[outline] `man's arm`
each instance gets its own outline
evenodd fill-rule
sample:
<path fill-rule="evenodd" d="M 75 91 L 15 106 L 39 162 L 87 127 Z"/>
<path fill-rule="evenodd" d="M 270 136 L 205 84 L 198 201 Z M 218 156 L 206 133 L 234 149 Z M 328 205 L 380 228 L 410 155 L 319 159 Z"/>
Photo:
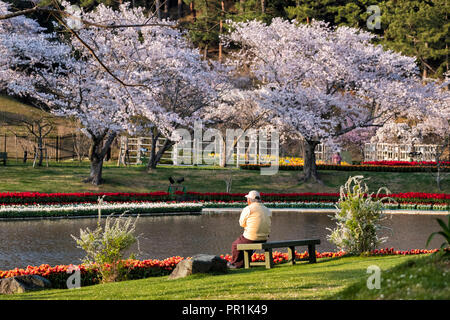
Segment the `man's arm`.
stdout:
<path fill-rule="evenodd" d="M 250 209 L 249 206 L 246 206 L 241 213 L 239 221 L 240 226 L 244 228 L 246 227 L 246 222 L 250 213 Z"/>

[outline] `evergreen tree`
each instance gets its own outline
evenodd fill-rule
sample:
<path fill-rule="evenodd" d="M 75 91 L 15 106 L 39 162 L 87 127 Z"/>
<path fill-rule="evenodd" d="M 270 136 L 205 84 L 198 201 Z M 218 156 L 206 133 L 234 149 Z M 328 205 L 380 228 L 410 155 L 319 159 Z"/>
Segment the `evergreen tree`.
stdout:
<path fill-rule="evenodd" d="M 382 26 L 386 25 L 382 42 L 384 46 L 407 55 L 417 57 L 418 62 L 422 71 L 422 78 L 442 76 L 444 72 L 448 71 L 448 63 L 449 27 L 448 14 L 450 7 L 447 0 L 434 0 L 430 1 L 420 0 L 414 0 L 402 1 L 390 0 L 383 3 L 381 16 L 382 20 Z"/>
<path fill-rule="evenodd" d="M 357 27 L 365 29 L 367 20 L 371 13 L 366 12 L 370 5 L 378 5 L 380 1 L 368 0 L 296 0 L 294 5 L 284 7 L 289 19 L 295 19 L 300 22 L 309 23 L 313 19 L 329 22 L 332 26 L 344 26 Z"/>

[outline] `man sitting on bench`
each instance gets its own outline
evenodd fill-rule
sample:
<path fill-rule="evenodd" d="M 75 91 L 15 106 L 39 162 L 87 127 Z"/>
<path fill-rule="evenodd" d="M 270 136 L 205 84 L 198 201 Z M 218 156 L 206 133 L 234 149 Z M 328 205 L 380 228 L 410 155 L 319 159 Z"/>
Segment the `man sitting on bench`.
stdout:
<path fill-rule="evenodd" d="M 241 268 L 244 266 L 244 252 L 237 250 L 237 244 L 262 243 L 266 242 L 269 236 L 271 228 L 271 211 L 261 203 L 261 197 L 258 191 L 252 190 L 246 196 L 248 205 L 243 210 L 240 216 L 239 222 L 240 226 L 244 228 L 244 233 L 232 243 L 232 260 L 228 264 L 228 268 L 232 269 Z"/>

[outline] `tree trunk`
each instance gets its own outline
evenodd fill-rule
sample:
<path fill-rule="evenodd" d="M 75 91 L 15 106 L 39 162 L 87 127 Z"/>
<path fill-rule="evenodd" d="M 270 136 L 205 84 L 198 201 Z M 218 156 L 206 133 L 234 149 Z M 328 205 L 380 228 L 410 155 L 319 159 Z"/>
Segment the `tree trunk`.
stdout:
<path fill-rule="evenodd" d="M 90 173 L 89 177 L 83 180 L 83 182 L 90 183 L 94 185 L 99 185 L 103 183 L 102 175 L 102 171 L 103 161 L 105 156 L 113 141 L 116 136 L 116 132 L 109 134 L 105 142 L 103 143 L 104 138 L 106 134 L 101 136 L 96 136 L 92 138 L 92 142 L 89 154 L 90 164 Z"/>
<path fill-rule="evenodd" d="M 182 0 L 178 0 L 178 19 L 182 18 L 183 16 L 183 2 Z"/>
<path fill-rule="evenodd" d="M 261 0 L 260 3 L 261 1 L 261 13 L 265 14 L 263 13 L 265 13 L 265 9 L 266 5 L 265 4 L 265 0 Z"/>
<path fill-rule="evenodd" d="M 193 22 L 196 22 L 196 11 L 195 6 L 193 0 L 190 4 L 190 10 L 193 16 Z"/>
<path fill-rule="evenodd" d="M 227 150 L 227 141 L 225 137 L 226 136 L 224 136 L 221 143 L 223 147 L 222 150 L 219 151 L 221 155 L 220 160 L 220 164 L 219 162 L 220 167 L 221 167 L 225 168 L 229 162 L 226 160 L 229 160 L 232 156 L 233 158 L 234 146 L 230 148 L 228 153 Z"/>
<path fill-rule="evenodd" d="M 219 166 L 225 168 L 227 165 L 227 158 L 226 143 L 226 139 L 223 139 L 222 144 L 223 142 L 223 149 L 219 151 L 220 155 L 219 162 Z"/>
<path fill-rule="evenodd" d="M 156 169 L 157 165 L 160 161 L 163 155 L 163 154 L 175 143 L 169 140 L 167 138 L 164 143 L 158 151 L 158 152 L 153 151 L 153 139 L 152 142 L 152 149 L 150 158 L 147 166 L 147 170 L 150 171 Z"/>
<path fill-rule="evenodd" d="M 304 154 L 303 177 L 301 178 L 304 182 L 311 181 L 315 182 L 322 183 L 319 177 L 316 164 L 316 159 L 314 151 L 316 147 L 320 142 L 318 141 L 305 140 L 304 147 Z"/>
<path fill-rule="evenodd" d="M 164 19 L 168 19 L 169 17 L 169 0 L 165 0 L 164 5 Z"/>
<path fill-rule="evenodd" d="M 83 181 L 85 182 L 89 182 L 94 185 L 99 185 L 103 183 L 102 173 L 103 159 L 104 158 L 99 159 L 98 157 L 95 157 L 91 159 L 90 170 L 90 174 L 88 178 Z"/>
<path fill-rule="evenodd" d="M 208 51 L 208 44 L 206 44 L 204 50 L 203 59 L 206 60 L 207 59 Z"/>
<path fill-rule="evenodd" d="M 152 132 L 151 141 L 151 147 L 149 159 L 147 165 L 147 170 L 149 171 L 155 168 L 156 168 L 157 163 L 155 162 L 156 160 L 156 148 L 158 139 L 160 135 L 161 134 L 154 129 Z"/>
<path fill-rule="evenodd" d="M 40 137 L 38 137 L 38 149 L 37 147 L 38 154 L 38 166 L 41 167 L 43 162 L 43 139 Z"/>
<path fill-rule="evenodd" d="M 225 8 L 224 5 L 224 1 L 222 0 L 221 3 L 221 18 L 219 22 L 219 36 L 222 36 L 223 32 L 223 21 Z M 223 49 L 222 45 L 222 41 L 220 41 L 219 44 L 219 58 L 218 56 L 219 62 L 222 62 L 222 53 Z"/>
<path fill-rule="evenodd" d="M 161 20 L 161 4 L 160 0 L 156 0 L 155 3 L 156 10 L 157 16 L 158 19 Z"/>

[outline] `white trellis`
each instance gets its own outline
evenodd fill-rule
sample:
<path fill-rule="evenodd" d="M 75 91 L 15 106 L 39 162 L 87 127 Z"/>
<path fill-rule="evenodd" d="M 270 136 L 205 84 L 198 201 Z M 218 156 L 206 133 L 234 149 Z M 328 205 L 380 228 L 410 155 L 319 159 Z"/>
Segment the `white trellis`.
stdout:
<path fill-rule="evenodd" d="M 173 166 L 174 165 L 219 165 L 221 160 L 222 155 L 222 151 L 221 142 L 217 140 L 212 142 L 208 141 L 191 140 L 183 139 L 182 141 L 175 144 L 172 151 L 171 156 Z"/>
<path fill-rule="evenodd" d="M 316 147 L 315 153 L 316 161 L 320 161 L 326 163 L 331 163 L 332 161 L 333 151 L 334 153 L 333 149 L 325 144 L 321 143 L 322 144 L 318 144 Z"/>
<path fill-rule="evenodd" d="M 120 148 L 118 160 L 118 165 L 141 164 L 147 159 L 148 160 L 150 156 L 151 148 L 151 137 L 132 137 L 120 136 Z M 160 160 L 167 162 L 172 162 L 172 149 L 167 150 Z M 156 148 L 158 149 L 165 143 L 165 138 L 159 138 L 156 144 Z"/>
<path fill-rule="evenodd" d="M 237 167 L 242 164 L 269 164 L 271 161 L 278 160 L 279 152 L 279 140 L 271 138 L 269 134 L 249 130 L 249 131 L 239 137 L 239 141 L 228 141 L 226 162 Z M 161 159 L 164 164 L 181 165 L 220 165 L 225 157 L 224 144 L 221 139 L 214 139 L 211 141 L 204 141 L 193 138 L 189 139 L 184 139 L 174 145 L 165 152 Z M 120 136 L 120 149 L 118 161 L 117 165 L 140 164 L 149 159 L 151 150 L 151 137 L 132 137 Z M 323 144 L 317 145 L 315 153 L 317 161 L 330 162 L 333 150 L 329 147 Z M 157 151 L 164 143 L 166 138 L 159 138 L 156 147 Z"/>
<path fill-rule="evenodd" d="M 193 139 L 183 139 L 168 150 L 165 153 L 161 159 L 165 164 L 182 165 L 220 165 L 225 155 L 224 148 L 224 142 L 220 139 L 213 139 L 213 141 L 204 141 Z M 237 166 L 246 163 L 257 164 L 270 162 L 270 156 L 278 153 L 278 142 L 273 142 L 264 135 L 259 135 L 255 133 L 242 135 L 237 143 L 230 143 L 227 148 L 233 147 L 233 150 L 228 149 L 228 155 L 227 164 L 233 163 Z M 151 147 L 151 137 L 130 137 L 122 136 L 120 139 L 120 148 L 118 160 L 118 165 L 141 164 L 150 157 Z M 164 144 L 165 140 L 163 137 L 157 140 L 157 150 Z"/>
<path fill-rule="evenodd" d="M 440 145 L 422 144 L 419 145 L 403 144 L 375 143 L 366 143 L 364 150 L 364 161 L 381 161 L 385 160 L 392 161 L 409 161 L 413 160 L 418 161 L 435 161 L 435 156 L 436 150 Z M 416 152 L 417 156 L 413 157 L 409 156 L 411 152 Z"/>

